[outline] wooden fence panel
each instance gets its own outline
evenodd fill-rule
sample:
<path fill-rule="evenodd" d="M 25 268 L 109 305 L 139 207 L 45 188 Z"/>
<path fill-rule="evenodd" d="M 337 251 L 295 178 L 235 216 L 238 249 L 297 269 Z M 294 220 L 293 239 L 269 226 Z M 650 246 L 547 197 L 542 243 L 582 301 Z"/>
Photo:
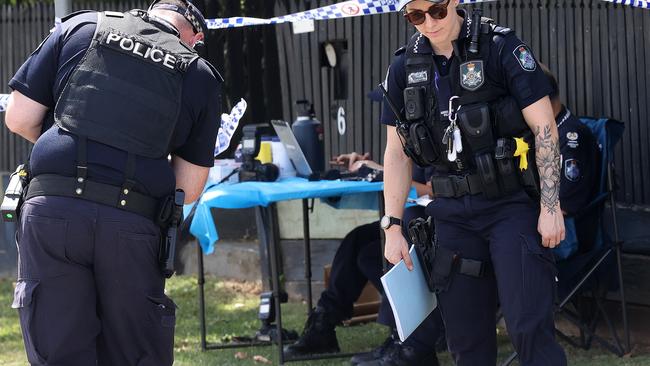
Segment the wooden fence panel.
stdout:
<path fill-rule="evenodd" d="M 474 6 L 482 7 L 484 16 L 492 17 L 499 23 L 513 28 L 521 39 L 530 45 L 535 55 L 557 75 L 562 100 L 577 115 L 606 116 L 624 121 L 626 125 L 625 135 L 616 151 L 616 164 L 620 179 L 619 199 L 627 203 L 650 205 L 650 129 L 648 125 L 650 113 L 650 36 L 650 11 L 596 0 L 499 0 L 492 2 L 463 6 L 470 9 Z M 300 76 L 290 68 L 281 70 L 282 86 L 283 105 L 291 108 L 283 111 L 286 120 L 294 120 L 295 113 L 290 101 L 303 98 L 318 90 L 322 93 L 317 116 L 324 124 L 327 156 L 352 151 L 370 151 L 374 159 L 381 160 L 385 143 L 385 129 L 379 125 L 380 106 L 367 100 L 366 94 L 383 80 L 394 50 L 406 42 L 413 31 L 398 14 L 383 14 L 344 20 L 316 21 L 317 37 L 292 34 L 291 30 L 282 32 L 278 39 L 278 45 L 286 50 L 279 57 L 286 57 L 285 66 L 300 59 L 301 50 L 296 48 L 295 39 L 302 37 L 309 40 L 308 47 L 320 47 L 323 41 L 347 40 L 349 64 L 347 79 L 349 93 L 346 100 L 334 100 L 324 95 L 332 96 L 333 81 L 322 76 L 332 71 L 321 65 L 308 85 L 305 75 Z M 344 136 L 339 135 L 333 109 L 343 106 L 346 112 L 347 130 Z M 334 3 L 334 1 L 307 2 L 311 8 Z M 286 8 L 280 6 L 276 8 L 276 15 L 287 14 Z M 306 3 L 298 0 L 283 0 L 285 4 Z"/>

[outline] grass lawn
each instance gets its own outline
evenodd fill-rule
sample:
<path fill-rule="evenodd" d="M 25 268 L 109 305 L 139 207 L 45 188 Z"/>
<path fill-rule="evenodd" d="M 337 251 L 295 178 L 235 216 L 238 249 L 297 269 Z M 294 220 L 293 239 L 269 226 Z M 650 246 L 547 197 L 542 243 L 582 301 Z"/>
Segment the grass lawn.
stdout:
<path fill-rule="evenodd" d="M 178 305 L 175 353 L 176 365 L 182 366 L 223 365 L 263 365 L 252 360 L 253 355 L 261 355 L 277 365 L 277 354 L 274 347 L 266 347 L 200 351 L 197 290 L 196 278 L 191 276 L 179 276 L 170 280 L 167 285 L 168 293 Z M 254 285 L 219 281 L 210 277 L 206 286 L 206 300 L 207 312 L 210 316 L 207 323 L 208 331 L 208 341 L 215 342 L 223 337 L 241 335 L 252 335 L 260 326 L 257 318 L 258 290 Z M 0 365 L 8 366 L 27 365 L 25 353 L 22 347 L 22 339 L 16 311 L 10 307 L 12 301 L 13 287 L 12 280 L 0 280 Z M 351 352 L 366 350 L 378 345 L 385 339 L 387 332 L 385 327 L 375 324 L 367 324 L 353 327 L 338 327 L 337 332 L 342 351 Z M 597 348 L 589 351 L 577 350 L 567 346 L 569 365 L 586 366 L 599 366 L 622 365 L 633 366 L 650 365 L 650 354 L 638 355 L 631 358 L 619 358 Z M 287 329 L 301 330 L 306 316 L 305 304 L 291 303 L 283 306 L 283 321 Z M 293 362 L 289 365 L 349 365 L 348 358 L 317 361 Z M 500 337 L 500 359 L 505 358 L 511 351 L 507 337 Z M 452 365 L 447 353 L 440 356 L 442 365 Z M 234 358 L 237 352 L 245 353 L 247 357 L 243 359 Z"/>

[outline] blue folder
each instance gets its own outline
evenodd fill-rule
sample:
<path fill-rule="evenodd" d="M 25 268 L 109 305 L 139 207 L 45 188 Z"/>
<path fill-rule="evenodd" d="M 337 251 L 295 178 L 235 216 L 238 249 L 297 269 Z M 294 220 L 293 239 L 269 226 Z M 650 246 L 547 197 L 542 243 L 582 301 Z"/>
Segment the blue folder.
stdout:
<path fill-rule="evenodd" d="M 412 246 L 409 253 L 413 263 L 413 270 L 409 271 L 402 260 L 385 274 L 380 278 L 386 295 L 390 303 L 393 313 L 399 337 L 402 342 L 406 340 L 411 333 L 422 323 L 437 306 L 437 300 L 435 294 L 430 291 L 426 283 L 419 259 Z"/>

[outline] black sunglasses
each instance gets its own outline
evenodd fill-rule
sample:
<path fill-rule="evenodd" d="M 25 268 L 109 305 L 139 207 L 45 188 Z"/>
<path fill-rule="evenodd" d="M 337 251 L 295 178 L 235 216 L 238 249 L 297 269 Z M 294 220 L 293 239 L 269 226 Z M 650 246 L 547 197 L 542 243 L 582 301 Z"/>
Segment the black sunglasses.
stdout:
<path fill-rule="evenodd" d="M 447 2 L 431 5 L 427 11 L 415 10 L 405 13 L 404 12 L 404 16 L 408 22 L 414 25 L 420 25 L 424 23 L 426 18 L 426 12 L 433 18 L 438 20 L 443 19 L 447 16 L 447 10 L 450 0 L 445 1 Z"/>

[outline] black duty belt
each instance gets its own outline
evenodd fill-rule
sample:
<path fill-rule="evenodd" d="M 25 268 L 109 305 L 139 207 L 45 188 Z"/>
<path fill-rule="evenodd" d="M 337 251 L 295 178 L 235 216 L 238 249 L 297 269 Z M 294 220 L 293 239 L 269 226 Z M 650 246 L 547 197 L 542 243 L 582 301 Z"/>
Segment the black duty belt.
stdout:
<path fill-rule="evenodd" d="M 25 200 L 38 196 L 62 196 L 79 198 L 102 204 L 138 214 L 153 220 L 157 224 L 160 220 L 160 201 L 154 198 L 140 193 L 127 190 L 123 193 L 124 188 L 116 186 L 85 180 L 83 189 L 80 188 L 76 178 L 50 174 L 43 174 L 32 178 L 29 183 L 27 194 Z"/>
<path fill-rule="evenodd" d="M 460 197 L 468 194 L 473 195 L 478 194 L 483 192 L 481 180 L 479 176 L 474 174 L 462 176 L 451 175 L 447 176 L 433 176 L 431 179 L 433 193 L 435 197 Z"/>

